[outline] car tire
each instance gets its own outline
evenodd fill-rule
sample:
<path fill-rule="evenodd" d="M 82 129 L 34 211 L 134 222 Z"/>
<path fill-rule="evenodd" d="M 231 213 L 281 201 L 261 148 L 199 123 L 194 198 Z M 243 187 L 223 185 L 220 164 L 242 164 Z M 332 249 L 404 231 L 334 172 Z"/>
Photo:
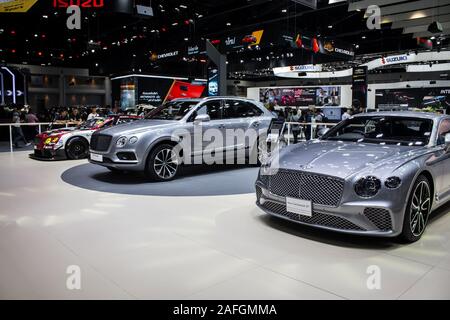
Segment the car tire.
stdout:
<path fill-rule="evenodd" d="M 175 179 L 178 173 L 181 162 L 179 157 L 174 150 L 174 146 L 170 144 L 161 144 L 153 149 L 150 153 L 147 160 L 146 171 L 146 176 L 153 181 L 169 181 Z"/>
<path fill-rule="evenodd" d="M 420 175 L 415 182 L 408 200 L 403 223 L 403 229 L 400 237 L 403 242 L 412 243 L 418 241 L 422 236 L 425 231 L 431 211 L 431 207 L 433 198 L 431 184 L 428 178 L 424 175 Z"/>
<path fill-rule="evenodd" d="M 89 146 L 88 142 L 84 139 L 80 137 L 75 137 L 68 141 L 65 149 L 66 151 L 67 158 L 71 160 L 84 159 L 88 157 L 89 153 Z"/>

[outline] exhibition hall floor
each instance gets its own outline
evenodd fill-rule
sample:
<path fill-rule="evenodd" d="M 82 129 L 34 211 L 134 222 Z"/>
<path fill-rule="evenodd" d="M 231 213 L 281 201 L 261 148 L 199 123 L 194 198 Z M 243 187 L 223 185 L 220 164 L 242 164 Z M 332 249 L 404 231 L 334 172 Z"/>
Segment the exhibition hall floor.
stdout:
<path fill-rule="evenodd" d="M 449 206 L 435 214 L 423 239 L 413 245 L 403 245 L 390 240 L 341 235 L 285 222 L 264 215 L 254 204 L 253 184 L 257 174 L 257 168 L 195 168 L 189 170 L 178 180 L 164 184 L 148 182 L 138 175 L 119 176 L 84 161 L 43 162 L 29 159 L 26 151 L 0 154 L 0 298 L 5 299 L 281 299 L 450 299 L 450 221 Z M 70 290 L 66 288 L 67 268 L 72 265 L 81 267 L 81 290 Z M 377 266 L 380 271 L 380 288 L 368 289 L 369 266 Z"/>

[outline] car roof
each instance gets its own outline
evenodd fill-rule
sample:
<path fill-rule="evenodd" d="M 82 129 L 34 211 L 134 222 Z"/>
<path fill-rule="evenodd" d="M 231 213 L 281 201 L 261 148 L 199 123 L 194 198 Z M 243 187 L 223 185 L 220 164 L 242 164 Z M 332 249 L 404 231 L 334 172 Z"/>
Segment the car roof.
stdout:
<path fill-rule="evenodd" d="M 354 117 L 375 116 L 397 117 L 406 117 L 415 118 L 430 119 L 432 120 L 442 118 L 444 115 L 428 112 L 403 111 L 384 111 L 382 112 L 375 112 L 363 113 L 354 115 Z"/>

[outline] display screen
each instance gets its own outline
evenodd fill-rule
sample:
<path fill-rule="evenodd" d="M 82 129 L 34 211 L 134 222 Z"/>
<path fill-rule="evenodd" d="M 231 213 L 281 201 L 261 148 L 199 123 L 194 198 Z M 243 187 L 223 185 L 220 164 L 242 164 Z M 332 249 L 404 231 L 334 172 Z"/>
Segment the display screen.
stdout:
<path fill-rule="evenodd" d="M 217 68 L 211 66 L 211 67 L 208 68 L 208 96 L 218 96 L 219 94 L 219 72 Z"/>
<path fill-rule="evenodd" d="M 388 89 L 376 90 L 376 107 L 382 109 L 402 109 L 406 108 L 409 109 L 413 108 L 422 109 L 431 109 L 436 110 L 441 109 L 446 110 L 450 110 L 450 88 L 446 87 L 437 87 L 435 88 L 416 88 L 394 89 Z"/>
<path fill-rule="evenodd" d="M 338 86 L 324 86 L 322 87 L 312 87 L 278 88 L 264 88 L 260 89 L 260 101 L 266 104 L 271 104 L 275 106 L 319 106 L 319 107 L 340 106 L 341 102 L 341 88 Z"/>
<path fill-rule="evenodd" d="M 126 110 L 135 108 L 136 103 L 135 102 L 135 85 L 133 84 L 122 84 L 120 87 L 120 106 L 121 110 L 127 111 Z"/>
<path fill-rule="evenodd" d="M 324 114 L 327 119 L 333 121 L 341 121 L 342 117 L 342 109 L 340 108 L 324 108 L 323 111 Z"/>

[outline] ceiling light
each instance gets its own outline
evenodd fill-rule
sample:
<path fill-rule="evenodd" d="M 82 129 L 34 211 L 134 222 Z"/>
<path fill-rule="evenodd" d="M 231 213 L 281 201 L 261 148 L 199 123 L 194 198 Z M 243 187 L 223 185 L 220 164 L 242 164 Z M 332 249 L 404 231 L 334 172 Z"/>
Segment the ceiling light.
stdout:
<path fill-rule="evenodd" d="M 287 9 L 282 9 L 282 13 L 287 13 Z"/>

